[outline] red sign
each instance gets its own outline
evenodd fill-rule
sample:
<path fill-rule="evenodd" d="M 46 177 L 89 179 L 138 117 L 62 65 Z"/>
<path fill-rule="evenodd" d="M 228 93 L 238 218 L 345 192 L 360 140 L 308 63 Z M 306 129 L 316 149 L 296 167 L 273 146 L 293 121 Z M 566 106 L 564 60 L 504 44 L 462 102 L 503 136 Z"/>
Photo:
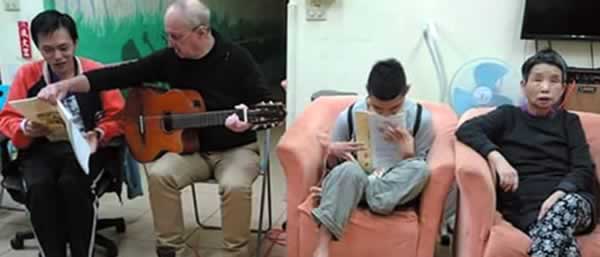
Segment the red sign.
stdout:
<path fill-rule="evenodd" d="M 27 59 L 31 59 L 32 57 L 32 52 L 31 39 L 29 30 L 29 26 L 27 21 L 18 21 L 18 30 L 20 45 L 21 54 L 22 58 Z"/>

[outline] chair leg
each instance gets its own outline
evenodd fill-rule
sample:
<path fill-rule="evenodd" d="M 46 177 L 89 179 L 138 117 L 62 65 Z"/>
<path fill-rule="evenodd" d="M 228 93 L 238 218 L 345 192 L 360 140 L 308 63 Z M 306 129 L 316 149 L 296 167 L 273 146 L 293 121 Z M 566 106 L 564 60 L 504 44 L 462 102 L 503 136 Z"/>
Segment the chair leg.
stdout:
<path fill-rule="evenodd" d="M 268 212 L 268 219 L 269 221 L 268 230 L 270 230 L 272 229 L 273 221 L 272 202 L 271 181 L 271 174 L 270 169 L 268 166 L 266 170 L 267 184 L 267 192 Z"/>
<path fill-rule="evenodd" d="M 124 218 L 112 218 L 110 219 L 105 218 L 101 219 L 98 219 L 96 226 L 96 231 L 114 227 L 118 233 L 124 233 L 126 230 L 126 226 Z"/>
<path fill-rule="evenodd" d="M 263 225 L 264 204 L 266 181 L 266 176 L 263 176 L 262 187 L 261 198 L 260 203 L 259 218 L 259 222 L 257 230 L 257 242 L 256 253 L 256 257 L 260 257 L 260 254 L 262 249 Z"/>
<path fill-rule="evenodd" d="M 0 206 L 4 206 L 2 204 L 4 200 L 4 188 L 0 182 Z"/>
<path fill-rule="evenodd" d="M 218 226 L 210 226 L 203 224 L 200 220 L 200 216 L 198 206 L 198 202 L 196 194 L 196 191 L 194 183 L 193 183 L 189 186 L 191 186 L 193 202 L 193 205 L 195 218 L 197 225 L 203 229 L 208 230 L 219 230 L 222 228 Z"/>
<path fill-rule="evenodd" d="M 25 232 L 17 232 L 13 238 L 10 241 L 11 248 L 15 250 L 19 250 L 24 249 L 24 241 L 27 240 L 32 239 L 35 237 L 33 231 L 27 231 Z"/>
<path fill-rule="evenodd" d="M 24 211 L 23 209 L 15 207 L 6 206 L 3 204 L 4 200 L 5 189 L 3 185 L 2 187 L 2 184 L 0 184 L 0 209 L 3 209 L 13 211 Z"/>
<path fill-rule="evenodd" d="M 118 255 L 118 248 L 114 242 L 106 237 L 102 235 L 97 233 L 95 237 L 95 244 L 105 249 L 105 255 L 103 256 L 110 257 L 117 257 Z"/>
<path fill-rule="evenodd" d="M 271 133 L 271 129 L 265 131 L 265 149 L 269 149 L 264 152 L 264 159 L 263 168 L 266 181 L 267 185 L 267 192 L 268 216 L 268 227 L 267 231 L 271 230 L 273 222 L 272 211 L 272 204 L 271 181 L 270 158 Z M 265 189 L 263 185 L 263 190 L 262 195 Z"/>
<path fill-rule="evenodd" d="M 261 196 L 260 204 L 259 219 L 259 224 L 257 230 L 257 240 L 256 257 L 260 257 L 261 251 L 262 249 L 263 233 L 267 233 L 271 230 L 272 226 L 272 210 L 271 191 L 270 168 L 270 151 L 268 150 L 270 147 L 270 129 L 265 132 L 265 144 L 264 149 L 266 149 L 263 153 L 263 160 L 262 164 L 263 176 Z M 265 196 L 267 199 L 267 205 L 268 225 L 266 229 L 263 229 L 264 210 L 265 200 Z"/>
<path fill-rule="evenodd" d="M 273 223 L 272 200 L 270 172 L 267 167 L 265 171 L 263 181 L 261 196 L 259 220 L 259 225 L 257 231 L 257 239 L 259 243 L 259 251 L 260 249 L 260 244 L 262 241 L 261 234 L 269 232 L 272 229 Z M 264 230 L 263 227 L 264 216 L 265 196 L 267 201 L 267 215 L 268 221 L 267 226 Z"/>
<path fill-rule="evenodd" d="M 191 186 L 193 201 L 193 206 L 194 210 L 195 218 L 197 225 L 203 227 L 201 222 L 200 219 L 199 215 L 197 199 L 195 187 L 194 183 L 193 183 L 189 186 Z"/>

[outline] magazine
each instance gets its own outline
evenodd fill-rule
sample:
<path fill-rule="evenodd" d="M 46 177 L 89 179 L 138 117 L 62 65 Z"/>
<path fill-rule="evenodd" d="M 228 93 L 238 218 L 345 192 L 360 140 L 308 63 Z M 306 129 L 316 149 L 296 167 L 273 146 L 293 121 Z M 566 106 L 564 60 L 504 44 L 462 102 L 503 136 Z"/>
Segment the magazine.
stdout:
<path fill-rule="evenodd" d="M 375 170 L 382 169 L 386 169 L 391 167 L 401 160 L 400 147 L 398 143 L 389 141 L 384 138 L 384 131 L 387 126 L 406 127 L 406 123 L 404 113 L 401 113 L 386 117 L 380 115 L 373 112 L 360 111 L 355 113 L 356 127 L 356 141 L 363 144 L 367 150 L 357 152 L 357 160 L 364 170 L 369 173 Z"/>
<path fill-rule="evenodd" d="M 84 128 L 80 117 L 72 112 L 64 105 L 62 101 L 57 101 L 56 106 L 41 100 L 36 97 L 32 98 L 12 101 L 8 102 L 26 118 L 44 125 L 51 129 L 51 135 L 47 136 L 50 141 L 69 141 L 72 147 L 77 160 L 85 173 L 90 174 L 89 161 L 92 152 L 92 147 L 86 138 Z"/>
<path fill-rule="evenodd" d="M 45 126 L 50 129 L 50 134 L 46 137 L 51 141 L 65 141 L 69 140 L 67 134 L 64 122 L 58 112 L 57 107 L 45 101 L 40 100 L 36 97 L 29 98 L 9 101 L 9 103 L 14 109 L 20 113 L 27 119 Z"/>

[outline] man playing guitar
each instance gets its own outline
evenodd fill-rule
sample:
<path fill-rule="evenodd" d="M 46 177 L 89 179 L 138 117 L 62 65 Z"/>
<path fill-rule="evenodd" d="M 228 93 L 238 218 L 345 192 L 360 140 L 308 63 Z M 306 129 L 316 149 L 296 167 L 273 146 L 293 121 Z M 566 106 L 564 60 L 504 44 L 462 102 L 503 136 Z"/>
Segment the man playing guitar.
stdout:
<path fill-rule="evenodd" d="M 40 98 L 53 102 L 71 92 L 103 91 L 113 88 L 125 88 L 155 82 L 165 82 L 175 89 L 195 90 L 204 97 L 206 111 L 224 110 L 240 104 L 252 105 L 271 99 L 271 95 L 264 84 L 257 65 L 247 50 L 224 39 L 209 26 L 210 10 L 199 0 L 176 0 L 168 7 L 164 19 L 164 23 L 168 47 L 136 61 L 88 72 L 73 78 L 49 85 L 38 94 Z M 228 117 L 224 125 L 204 128 L 198 134 L 200 145 L 199 151 L 188 154 L 167 153 L 148 165 L 147 173 L 149 186 L 149 197 L 158 241 L 157 256 L 191 256 L 183 238 L 184 226 L 180 190 L 194 182 L 207 180 L 214 177 L 219 183 L 219 193 L 221 197 L 225 256 L 244 256 L 247 249 L 250 233 L 251 209 L 251 185 L 259 173 L 259 151 L 255 132 L 248 129 L 253 125 L 242 121 L 235 114 Z"/>

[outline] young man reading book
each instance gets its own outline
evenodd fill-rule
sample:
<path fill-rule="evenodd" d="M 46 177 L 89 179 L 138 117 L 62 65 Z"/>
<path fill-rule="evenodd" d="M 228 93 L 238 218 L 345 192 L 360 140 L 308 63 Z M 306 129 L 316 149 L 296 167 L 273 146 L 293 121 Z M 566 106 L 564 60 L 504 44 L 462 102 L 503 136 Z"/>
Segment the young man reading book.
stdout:
<path fill-rule="evenodd" d="M 434 139 L 431 113 L 406 97 L 409 88 L 402 65 L 393 58 L 375 63 L 370 73 L 367 86 L 368 97 L 359 100 L 339 114 L 330 140 L 322 138 L 327 150 L 327 167 L 333 167 L 322 182 L 322 188 L 312 187 L 312 192 L 320 192 L 320 204 L 311 212 L 314 218 L 321 226 L 319 234 L 319 244 L 314 253 L 315 257 L 328 257 L 328 244 L 331 239 L 337 240 L 342 237 L 344 228 L 348 221 L 351 213 L 357 206 L 365 207 L 377 214 L 387 215 L 399 208 L 412 208 L 418 203 L 418 197 L 428 181 L 430 173 L 425 159 Z M 355 158 L 364 151 L 373 152 L 371 147 L 356 142 L 356 132 L 365 126 L 356 120 L 358 112 L 367 112 L 371 115 L 380 116 L 377 120 L 388 120 L 377 125 L 376 131 L 369 131 L 372 136 L 383 136 L 385 144 L 397 145 L 396 161 L 388 166 L 378 166 L 374 164 L 372 169 L 367 169 Z M 391 122 L 399 120 L 404 122 Z"/>
<path fill-rule="evenodd" d="M 70 249 L 70 256 L 80 257 L 93 255 L 94 230 L 96 219 L 96 204 L 92 189 L 95 179 L 94 174 L 86 175 L 79 164 L 68 141 L 49 141 L 50 128 L 40 123 L 27 119 L 8 103 L 0 114 L 0 132 L 9 138 L 19 150 L 18 159 L 27 190 L 26 204 L 30 214 L 31 222 L 44 257 L 67 257 L 67 244 Z M 78 40 L 78 36 L 75 23 L 70 16 L 54 11 L 44 11 L 36 16 L 31 23 L 31 32 L 35 44 L 42 54 L 44 60 L 27 63 L 20 68 L 10 88 L 8 100 L 12 101 L 36 96 L 40 90 L 49 84 L 100 67 L 98 63 L 74 55 Z M 63 103 L 72 113 L 78 115 L 90 141 L 93 145 L 106 143 L 123 131 L 115 117 L 125 104 L 119 91 L 113 90 L 100 93 L 71 94 L 63 99 Z"/>

